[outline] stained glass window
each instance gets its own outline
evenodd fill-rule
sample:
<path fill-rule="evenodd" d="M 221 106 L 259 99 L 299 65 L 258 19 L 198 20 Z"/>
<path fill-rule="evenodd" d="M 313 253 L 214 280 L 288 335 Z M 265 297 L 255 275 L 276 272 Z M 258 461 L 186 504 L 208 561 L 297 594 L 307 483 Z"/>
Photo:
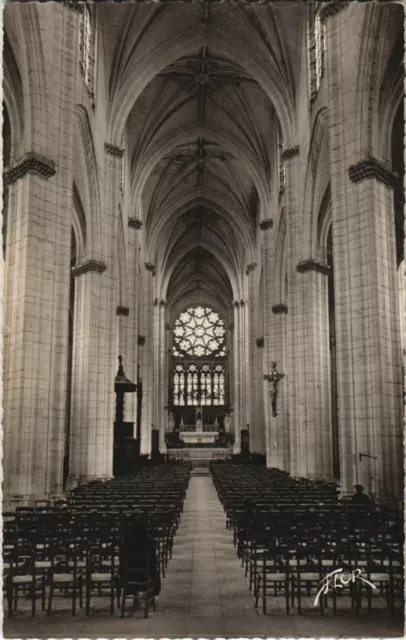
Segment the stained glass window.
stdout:
<path fill-rule="evenodd" d="M 200 379 L 201 400 L 200 402 L 203 406 L 212 404 L 212 375 L 211 368 L 208 364 L 204 364 L 201 368 Z"/>
<path fill-rule="evenodd" d="M 310 72 L 310 79 L 311 85 L 310 89 L 311 95 L 311 100 L 313 100 L 317 94 L 324 73 L 325 61 L 325 26 L 320 17 L 320 6 L 315 9 L 310 8 L 309 42 Z"/>
<path fill-rule="evenodd" d="M 124 191 L 125 171 L 125 158 L 124 153 L 121 159 L 121 166 L 120 187 L 120 192 L 123 193 Z M 123 132 L 121 144 L 122 149 L 124 149 L 124 141 L 125 141 L 124 137 L 124 133 Z"/>
<path fill-rule="evenodd" d="M 220 318 L 217 312 L 208 307 L 197 306 L 189 308 L 179 315 L 174 325 L 174 334 L 173 355 L 177 357 L 187 356 L 202 357 L 206 356 L 225 357 L 225 332 L 224 323 Z"/>
<path fill-rule="evenodd" d="M 216 365 L 214 369 L 213 380 L 213 405 L 224 405 L 224 394 L 225 396 L 224 390 L 225 384 L 224 367 L 221 365 Z"/>
<path fill-rule="evenodd" d="M 218 364 L 213 367 L 208 364 L 200 366 L 193 363 L 186 368 L 181 364 L 175 364 L 173 375 L 173 400 L 175 406 L 221 406 L 225 404 L 225 370 L 223 365 Z"/>
<path fill-rule="evenodd" d="M 179 364 L 175 366 L 174 377 L 174 404 L 178 406 L 185 404 L 185 370 L 183 365 Z"/>
<path fill-rule="evenodd" d="M 315 18 L 315 61 L 316 83 L 316 92 L 320 85 L 321 81 L 324 71 L 324 52 L 325 40 L 324 25 L 320 18 L 319 12 L 317 12 Z"/>
<path fill-rule="evenodd" d="M 279 126 L 278 133 L 278 150 L 279 172 L 279 193 L 280 197 L 284 192 L 285 188 L 285 164 L 282 156 L 284 149 L 284 144 L 282 134 L 280 127 Z"/>
<path fill-rule="evenodd" d="M 91 22 L 91 14 L 88 6 L 84 5 L 82 10 L 80 22 L 80 59 L 82 72 L 86 86 L 90 86 L 91 48 L 92 39 Z"/>
<path fill-rule="evenodd" d="M 195 406 L 199 404 L 198 373 L 197 367 L 195 364 L 191 364 L 188 368 L 187 373 L 187 404 Z"/>
<path fill-rule="evenodd" d="M 224 405 L 226 396 L 225 382 L 226 345 L 225 340 L 226 332 L 224 324 L 218 313 L 209 307 L 195 306 L 183 311 L 174 322 L 173 331 L 173 402 L 175 406 L 217 406 Z"/>

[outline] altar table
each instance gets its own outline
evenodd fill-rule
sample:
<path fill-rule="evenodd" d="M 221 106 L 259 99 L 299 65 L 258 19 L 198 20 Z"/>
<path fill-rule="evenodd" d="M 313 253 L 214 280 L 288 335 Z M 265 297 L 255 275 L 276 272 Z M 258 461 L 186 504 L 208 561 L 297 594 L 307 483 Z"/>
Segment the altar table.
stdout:
<path fill-rule="evenodd" d="M 186 444 L 196 444 L 200 443 L 209 444 L 214 444 L 214 443 L 218 436 L 218 431 L 208 432 L 199 431 L 197 432 L 189 432 L 185 431 L 180 433 L 180 437 L 182 441 Z"/>

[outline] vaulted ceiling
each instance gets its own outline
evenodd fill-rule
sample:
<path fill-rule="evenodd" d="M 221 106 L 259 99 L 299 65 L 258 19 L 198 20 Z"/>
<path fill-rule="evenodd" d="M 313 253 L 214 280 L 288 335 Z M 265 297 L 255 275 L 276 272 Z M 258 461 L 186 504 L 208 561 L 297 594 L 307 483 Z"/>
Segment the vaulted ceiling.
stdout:
<path fill-rule="evenodd" d="M 149 255 L 161 282 L 161 295 L 178 306 L 181 297 L 199 289 L 201 295 L 231 304 L 232 298 L 242 295 L 244 273 L 257 248 L 256 234 L 261 210 L 269 206 L 276 165 L 276 150 L 281 109 L 286 114 L 293 108 L 295 78 L 298 74 L 300 63 L 294 47 L 301 42 L 303 25 L 297 13 L 305 15 L 303 8 L 295 4 L 295 20 L 291 20 L 293 10 L 271 6 L 226 5 L 199 2 L 169 5 L 101 5 L 106 70 L 110 75 L 110 100 L 116 110 L 116 119 L 124 122 L 124 142 L 130 167 L 132 186 L 130 205 L 144 221 Z M 271 96 L 274 87 L 278 106 L 278 116 Z"/>

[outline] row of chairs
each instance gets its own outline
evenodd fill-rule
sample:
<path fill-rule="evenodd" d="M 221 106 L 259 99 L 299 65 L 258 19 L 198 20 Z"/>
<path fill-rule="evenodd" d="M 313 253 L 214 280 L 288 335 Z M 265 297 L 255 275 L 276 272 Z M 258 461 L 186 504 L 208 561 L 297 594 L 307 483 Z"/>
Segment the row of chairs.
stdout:
<path fill-rule="evenodd" d="M 227 460 L 231 458 L 231 454 L 229 452 L 225 451 L 216 451 L 212 453 L 212 455 L 211 459 L 214 463 L 214 461 L 223 460 Z"/>
<path fill-rule="evenodd" d="M 302 596 L 312 596 L 315 601 L 318 589 L 329 587 L 324 595 L 316 600 L 322 614 L 331 595 L 333 602 L 333 612 L 336 613 L 337 598 L 342 602 L 344 593 L 349 595 L 349 602 L 358 614 L 364 595 L 371 611 L 373 594 L 385 596 L 387 607 L 394 613 L 396 599 L 403 594 L 403 536 L 399 517 L 394 517 L 383 510 L 379 511 L 352 505 L 339 503 L 335 485 L 328 483 L 312 483 L 307 480 L 295 480 L 276 470 L 218 462 L 211 466 L 213 480 L 226 514 L 226 526 L 233 531 L 234 543 L 249 580 L 249 587 L 253 592 L 256 604 L 262 599 L 263 612 L 267 612 L 267 600 L 273 596 L 284 596 L 287 614 L 294 605 L 302 613 Z M 343 574 L 351 577 L 347 584 L 329 584 Z M 375 590 L 369 583 L 378 585 Z"/>
<path fill-rule="evenodd" d="M 134 477 L 106 482 L 94 482 L 73 491 L 63 508 L 54 509 L 54 505 L 36 505 L 7 514 L 3 539 L 3 589 L 7 599 L 9 616 L 17 610 L 21 594 L 31 599 L 31 613 L 35 616 L 38 597 L 44 610 L 48 597 L 47 613 L 51 615 L 55 596 L 70 598 L 72 615 L 76 613 L 78 602 L 80 609 L 84 604 L 86 615 L 90 613 L 91 598 L 95 595 L 110 595 L 110 614 L 114 613 L 116 600 L 123 616 L 128 587 L 126 568 L 120 565 L 120 550 L 128 524 L 128 519 L 141 514 L 150 538 L 155 546 L 160 576 L 165 577 L 166 568 L 172 553 L 173 542 L 179 523 L 190 475 L 190 467 L 179 463 L 166 466 L 144 468 Z M 151 571 L 147 557 L 145 566 L 140 567 L 137 590 L 144 594 L 146 617 L 150 603 Z M 153 491 L 153 500 L 143 500 L 148 493 Z M 134 570 L 130 578 L 134 582 Z"/>

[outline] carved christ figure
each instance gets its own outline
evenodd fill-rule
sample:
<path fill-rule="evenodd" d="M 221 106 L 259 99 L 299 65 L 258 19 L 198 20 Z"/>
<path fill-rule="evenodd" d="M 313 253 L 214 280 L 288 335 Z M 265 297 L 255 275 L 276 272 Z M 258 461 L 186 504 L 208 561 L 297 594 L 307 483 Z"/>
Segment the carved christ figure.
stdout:
<path fill-rule="evenodd" d="M 277 416 L 276 409 L 276 380 L 272 380 L 270 384 L 270 393 L 272 412 L 272 416 L 275 417 Z"/>
<path fill-rule="evenodd" d="M 277 383 L 280 379 L 284 378 L 285 374 L 277 372 L 276 367 L 276 363 L 272 361 L 271 366 L 271 370 L 270 374 L 265 374 L 264 377 L 270 384 L 270 395 L 272 411 L 272 416 L 277 417 L 276 406 Z"/>

